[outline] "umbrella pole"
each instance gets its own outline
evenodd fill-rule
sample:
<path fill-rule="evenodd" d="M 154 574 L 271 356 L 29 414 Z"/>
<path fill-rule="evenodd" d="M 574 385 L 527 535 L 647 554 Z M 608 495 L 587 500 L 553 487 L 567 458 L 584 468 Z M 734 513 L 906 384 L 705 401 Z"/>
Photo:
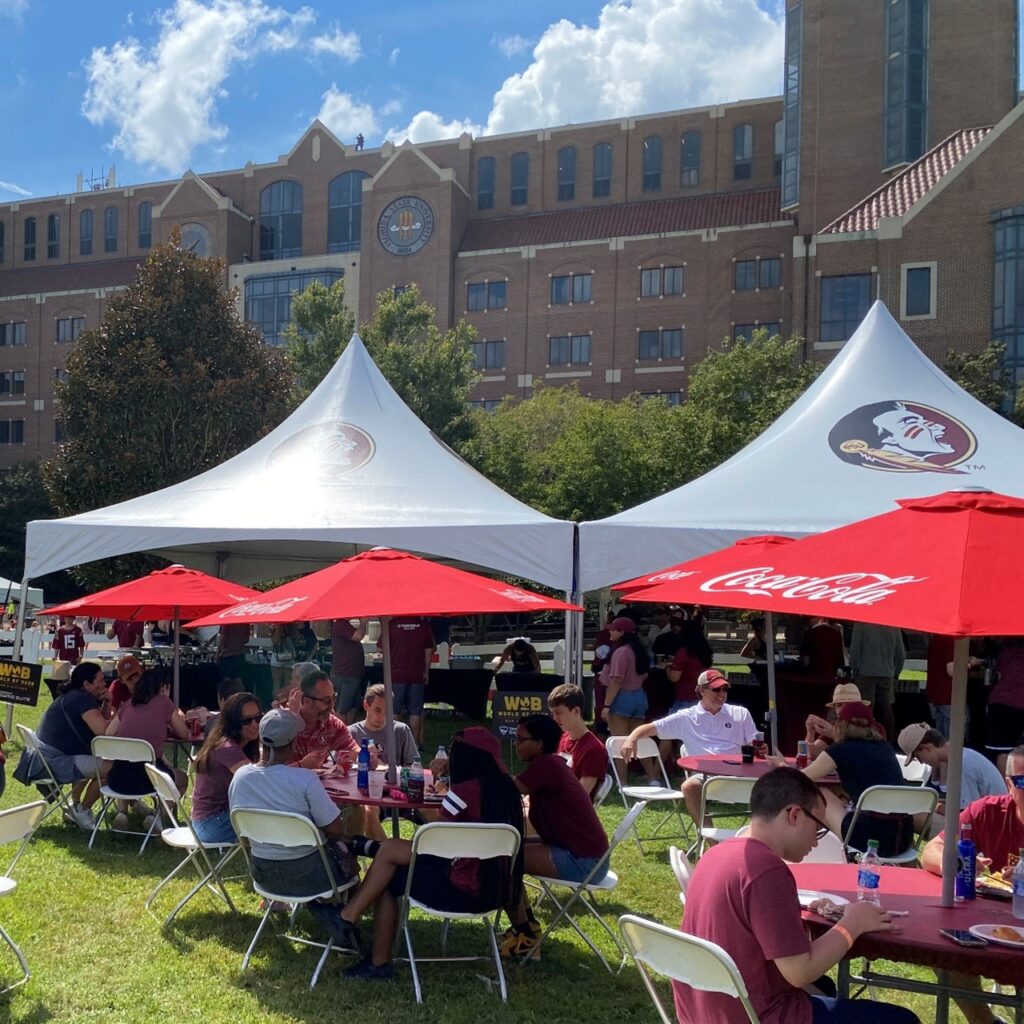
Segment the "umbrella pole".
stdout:
<path fill-rule="evenodd" d="M 772 753 L 776 754 L 780 753 L 778 745 L 778 727 L 776 709 L 776 688 L 774 634 L 775 630 L 773 612 L 765 611 L 765 625 L 768 693 L 768 708 L 767 715 Z"/>
<path fill-rule="evenodd" d="M 379 620 L 381 631 L 381 645 L 383 656 L 383 673 L 385 692 L 387 751 L 388 765 L 387 780 L 390 786 L 397 783 L 396 760 L 395 723 L 393 705 L 393 689 L 389 629 L 391 616 L 381 616 Z"/>
<path fill-rule="evenodd" d="M 12 661 L 22 661 L 21 652 L 26 614 L 26 598 L 29 580 L 26 576 L 22 581 L 21 590 L 12 655 Z M 11 736 L 13 728 L 13 717 L 14 707 L 13 703 L 8 703 L 5 710 L 4 723 L 4 730 L 7 736 Z"/>
<path fill-rule="evenodd" d="M 180 706 L 180 607 L 175 607 L 174 630 L 173 686 L 173 698 L 175 706 Z"/>
<path fill-rule="evenodd" d="M 969 651 L 969 637 L 957 637 L 954 644 L 949 755 L 947 770 L 946 823 L 942 862 L 942 906 L 953 906 L 957 858 L 958 827 L 961 796 L 962 770 L 966 712 L 966 694 Z"/>

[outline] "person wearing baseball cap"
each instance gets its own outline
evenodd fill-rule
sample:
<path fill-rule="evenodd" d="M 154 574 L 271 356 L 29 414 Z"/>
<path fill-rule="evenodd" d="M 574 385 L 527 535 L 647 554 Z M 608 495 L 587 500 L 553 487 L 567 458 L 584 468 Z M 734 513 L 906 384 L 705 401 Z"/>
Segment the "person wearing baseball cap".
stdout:
<path fill-rule="evenodd" d="M 695 706 L 683 708 L 653 722 L 643 724 L 632 731 L 620 749 L 620 755 L 626 763 L 635 755 L 637 743 L 641 738 L 651 737 L 682 742 L 688 755 L 713 754 L 727 754 L 740 755 L 741 747 L 752 743 L 757 727 L 748 709 L 727 703 L 730 686 L 728 678 L 719 670 L 710 667 L 697 676 L 695 691 L 698 701 Z M 699 820 L 703 777 L 692 773 L 683 784 L 682 792 L 689 812 L 695 821 Z"/>
<path fill-rule="evenodd" d="M 834 689 L 832 701 L 825 705 L 829 710 L 827 719 L 811 713 L 806 720 L 806 739 L 809 745 L 809 756 L 811 761 L 836 740 L 834 724 L 840 708 L 849 703 L 868 704 L 862 697 L 859 689 L 855 683 L 837 683 Z"/>
<path fill-rule="evenodd" d="M 134 692 L 135 686 L 143 674 L 144 668 L 138 658 L 133 655 L 126 655 L 118 659 L 115 666 L 116 676 L 109 689 L 109 696 L 111 708 L 116 712 L 121 705 L 131 699 Z"/>

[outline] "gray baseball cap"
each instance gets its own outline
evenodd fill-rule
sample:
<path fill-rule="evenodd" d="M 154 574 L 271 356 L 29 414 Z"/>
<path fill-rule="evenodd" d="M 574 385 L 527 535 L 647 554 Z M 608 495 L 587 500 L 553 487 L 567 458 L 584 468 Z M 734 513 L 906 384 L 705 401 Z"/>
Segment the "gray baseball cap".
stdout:
<path fill-rule="evenodd" d="M 259 729 L 260 740 L 264 745 L 275 749 L 288 746 L 304 728 L 304 721 L 300 716 L 286 709 L 276 708 L 266 713 L 260 720 Z"/>

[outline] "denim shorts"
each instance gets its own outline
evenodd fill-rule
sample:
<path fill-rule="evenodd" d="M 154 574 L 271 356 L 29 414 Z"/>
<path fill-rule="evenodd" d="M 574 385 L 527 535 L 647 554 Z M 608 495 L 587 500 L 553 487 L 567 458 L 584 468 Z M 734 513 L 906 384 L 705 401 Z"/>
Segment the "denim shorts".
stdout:
<path fill-rule="evenodd" d="M 425 683 L 408 684 L 393 683 L 393 714 L 398 715 L 407 715 L 417 717 L 422 716 L 424 707 Z"/>
<path fill-rule="evenodd" d="M 192 823 L 197 836 L 204 843 L 212 843 L 235 842 L 237 837 L 230 820 L 230 811 L 226 809 L 202 820 L 193 819 Z"/>
<path fill-rule="evenodd" d="M 253 880 L 264 889 L 278 896 L 312 897 L 331 889 L 331 882 L 326 876 L 320 852 L 315 850 L 308 855 L 289 860 L 277 860 L 252 857 L 252 870 Z M 344 884 L 347 880 L 334 860 L 329 855 L 327 860 L 339 885 Z"/>
<path fill-rule="evenodd" d="M 568 881 L 581 882 L 586 879 L 601 857 L 578 857 L 564 848 L 553 846 L 549 846 L 551 857 L 556 870 L 557 877 Z M 590 880 L 593 884 L 603 880 L 608 870 L 607 861 L 604 870 Z"/>
<path fill-rule="evenodd" d="M 628 718 L 644 718 L 646 714 L 648 705 L 646 694 L 642 688 L 630 691 L 619 691 L 609 709 L 609 713 Z"/>
<path fill-rule="evenodd" d="M 330 678 L 336 693 L 336 711 L 339 716 L 343 716 L 348 712 L 358 710 L 362 702 L 364 681 L 362 677 L 351 677 L 331 674 Z"/>

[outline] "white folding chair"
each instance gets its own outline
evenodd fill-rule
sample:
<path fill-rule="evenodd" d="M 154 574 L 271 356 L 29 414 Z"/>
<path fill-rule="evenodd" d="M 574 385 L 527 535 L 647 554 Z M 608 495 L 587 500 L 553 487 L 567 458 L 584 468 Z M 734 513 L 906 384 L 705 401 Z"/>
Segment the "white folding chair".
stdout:
<path fill-rule="evenodd" d="M 265 900 L 265 910 L 251 942 L 243 958 L 242 971 L 247 969 L 254 950 L 274 909 L 274 902 L 290 904 L 289 927 L 293 924 L 298 908 L 317 900 L 339 900 L 342 893 L 355 886 L 359 880 L 354 877 L 341 885 L 336 881 L 318 828 L 305 816 L 296 813 L 250 808 L 233 808 L 230 815 L 233 826 L 240 839 L 286 847 L 311 847 L 318 851 L 329 886 L 320 892 L 305 896 L 275 893 L 252 878 L 254 891 Z M 324 950 L 310 980 L 310 990 L 315 987 L 322 969 L 334 945 L 332 937 L 327 944 L 289 933 L 284 937 L 295 943 L 314 947 Z M 243 846 L 248 867 L 252 875 L 252 861 L 249 849 Z M 338 952 L 349 953 L 354 951 L 339 948 Z"/>
<path fill-rule="evenodd" d="M 610 774 L 606 774 L 596 786 L 592 801 L 595 808 L 601 806 L 607 797 L 614 783 L 614 777 Z"/>
<path fill-rule="evenodd" d="M 667 812 L 650 835 L 641 836 L 635 823 L 633 827 L 634 838 L 642 855 L 644 851 L 643 843 L 660 842 L 681 838 L 689 840 L 691 836 L 689 825 L 680 810 L 680 805 L 685 803 L 681 789 L 673 787 L 669 779 L 656 742 L 648 736 L 637 741 L 636 757 L 641 759 L 651 757 L 657 762 L 662 780 L 662 786 L 631 785 L 620 776 L 620 765 L 626 771 L 619 752 L 627 737 L 613 735 L 605 741 L 614 780 L 622 798 L 625 809 L 629 811 L 633 802 L 642 801 L 646 804 L 658 804 L 672 809 L 682 832 L 672 835 L 662 835 L 661 830 L 672 818 Z"/>
<path fill-rule="evenodd" d="M 163 922 L 163 927 L 168 926 L 180 910 L 199 892 L 205 887 L 225 902 L 233 914 L 238 914 L 224 885 L 223 869 L 240 850 L 238 840 L 215 843 L 205 843 L 200 840 L 188 815 L 181 813 L 187 825 L 178 825 L 181 796 L 173 780 L 154 766 L 148 763 L 144 768 L 171 826 L 161 829 L 161 838 L 170 847 L 186 854 L 179 863 L 154 889 L 145 902 L 146 910 L 150 909 L 155 898 L 164 886 L 188 865 L 193 865 L 200 879 L 178 903 Z M 210 857 L 211 851 L 220 856 L 214 864 Z"/>
<path fill-rule="evenodd" d="M 106 811 L 118 800 L 129 802 L 156 796 L 153 790 L 141 793 L 125 794 L 102 782 L 99 775 L 99 766 L 101 760 L 151 764 L 156 760 L 152 745 L 146 740 L 116 736 L 94 736 L 91 745 L 92 754 L 97 760 L 97 781 L 103 799 L 87 846 L 91 849 L 98 830 L 106 821 Z M 116 829 L 108 822 L 108 830 L 124 834 L 143 835 L 139 851 L 140 855 L 160 825 L 160 814 L 155 812 L 151 825 L 144 833 L 123 829 Z"/>
<path fill-rule="evenodd" d="M 571 912 L 571 908 L 578 902 L 593 916 L 612 941 L 620 955 L 618 971 L 624 966 L 626 959 L 625 951 L 615 933 L 604 920 L 594 900 L 595 893 L 608 892 L 616 888 L 619 878 L 610 866 L 601 881 L 595 881 L 605 866 L 610 864 L 612 853 L 629 831 L 635 827 L 635 821 L 647 805 L 640 800 L 631 807 L 613 834 L 607 851 L 584 880 L 578 881 L 536 875 L 532 876 L 541 890 L 541 897 L 538 901 L 538 908 L 544 899 L 550 899 L 558 911 L 543 930 L 535 946 L 520 959 L 525 961 L 538 955 L 542 943 L 558 926 L 563 918 L 589 947 L 609 971 L 615 973 L 604 955 L 582 928 Z M 555 895 L 554 889 L 568 889 L 570 894 L 563 904 Z"/>
<path fill-rule="evenodd" d="M 905 754 L 896 754 L 904 780 L 911 784 L 925 786 L 929 782 L 932 770 L 930 766 L 916 759 L 909 762 Z"/>
<path fill-rule="evenodd" d="M 16 842 L 20 842 L 18 849 L 3 875 L 0 875 L 0 896 L 13 892 L 16 887 L 16 881 L 10 875 L 38 827 L 47 814 L 47 804 L 45 800 L 40 800 L 0 812 L 0 845 Z M 31 973 L 23 953 L 4 928 L 0 925 L 0 937 L 11 949 L 17 958 L 22 970 L 22 976 L 15 982 L 0 989 L 0 995 L 29 981 Z"/>
<path fill-rule="evenodd" d="M 702 788 L 699 834 L 697 857 L 702 855 L 708 841 L 717 843 L 736 836 L 739 830 L 714 826 L 713 821 L 714 816 L 707 810 L 712 803 L 730 805 L 741 808 L 740 812 L 734 811 L 727 812 L 734 817 L 737 813 L 749 815 L 750 794 L 757 779 L 722 776 L 713 776 L 706 779 Z M 707 826 L 703 824 L 708 818 L 712 818 L 712 824 Z"/>
<path fill-rule="evenodd" d="M 72 814 L 71 784 L 59 782 L 43 751 L 42 745 L 34 731 L 23 724 L 17 723 L 16 728 L 22 740 L 25 753 L 32 752 L 45 773 L 45 777 L 41 778 L 34 784 L 48 786 L 53 800 L 48 796 L 44 801 L 48 806 L 39 823 L 40 825 L 55 811 L 60 810 L 64 819 L 74 824 L 85 832 Z"/>
<path fill-rule="evenodd" d="M 847 863 L 846 849 L 841 839 L 832 832 L 828 832 L 825 836 L 818 840 L 817 845 L 798 863 Z"/>
<path fill-rule="evenodd" d="M 919 834 L 916 839 L 911 834 L 911 843 L 905 850 L 897 854 L 879 858 L 883 863 L 896 864 L 912 864 L 918 861 L 921 836 L 927 835 L 937 802 L 937 795 L 933 789 L 925 786 L 890 786 L 881 785 L 869 787 L 861 795 L 842 841 L 847 850 L 858 854 L 864 852 L 851 845 L 850 840 L 858 823 L 862 818 L 881 814 L 886 815 L 902 814 L 914 816 L 922 813 L 926 816 Z"/>
<path fill-rule="evenodd" d="M 724 949 L 714 943 L 632 915 L 623 915 L 618 922 L 624 945 L 636 962 L 639 972 L 663 1024 L 676 1024 L 675 1014 L 668 1015 L 651 980 L 650 970 L 697 990 L 724 993 L 740 1002 L 750 1024 L 759 1024 L 758 1016 L 750 1002 L 744 981 L 734 960 Z"/>
<path fill-rule="evenodd" d="M 693 868 L 685 852 L 673 845 L 669 849 L 669 862 L 680 889 L 680 902 L 685 906 L 687 891 Z"/>
<path fill-rule="evenodd" d="M 413 836 L 411 858 L 400 911 L 399 927 L 405 939 L 417 1004 L 423 1001 L 418 965 L 425 962 L 474 961 L 486 958 L 478 956 L 456 957 L 443 956 L 416 959 L 410 928 L 410 910 L 414 908 L 444 921 L 442 936 L 442 953 L 446 952 L 447 927 L 451 920 L 480 920 L 485 924 L 497 973 L 502 1002 L 507 1001 L 506 982 L 495 932 L 503 907 L 499 905 L 482 911 L 458 912 L 437 908 L 411 895 L 417 859 L 421 856 L 430 856 L 450 860 L 461 858 L 474 858 L 482 861 L 507 857 L 510 867 L 517 855 L 521 839 L 517 829 L 507 824 L 433 822 L 419 828 Z M 493 925 L 489 920 L 493 912 Z"/>

